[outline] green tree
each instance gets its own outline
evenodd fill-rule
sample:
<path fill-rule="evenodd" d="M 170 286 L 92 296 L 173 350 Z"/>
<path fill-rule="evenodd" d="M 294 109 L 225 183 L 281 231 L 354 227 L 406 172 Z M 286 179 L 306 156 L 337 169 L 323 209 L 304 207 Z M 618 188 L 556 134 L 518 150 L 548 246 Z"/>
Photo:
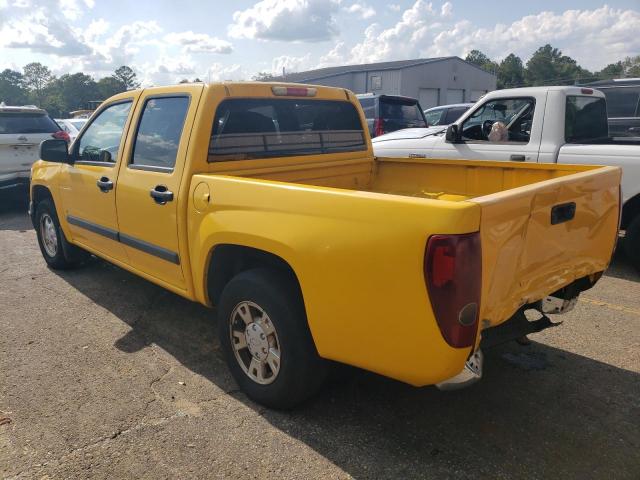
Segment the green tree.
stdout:
<path fill-rule="evenodd" d="M 272 81 L 274 80 L 278 77 L 268 72 L 259 72 L 252 76 L 252 80 L 255 81 Z"/>
<path fill-rule="evenodd" d="M 511 88 L 523 86 L 525 79 L 525 72 L 522 60 L 517 56 L 512 53 L 505 58 L 501 62 L 498 69 L 498 88 Z"/>
<path fill-rule="evenodd" d="M 613 63 L 608 65 L 600 71 L 596 73 L 596 76 L 601 79 L 619 78 L 624 76 L 624 69 L 625 71 L 624 65 L 622 61 L 617 61 L 619 62 Z"/>
<path fill-rule="evenodd" d="M 96 83 L 91 76 L 81 73 L 65 74 L 53 82 L 53 88 L 59 98 L 60 104 L 64 112 L 69 112 L 74 110 L 86 108 L 87 102 L 98 99 L 98 88 Z"/>
<path fill-rule="evenodd" d="M 624 67 L 624 76 L 629 77 L 640 77 L 640 55 L 633 57 L 628 57 L 622 62 Z"/>
<path fill-rule="evenodd" d="M 0 73 L 0 102 L 3 102 L 7 105 L 22 105 L 28 102 L 28 98 L 27 91 L 24 84 L 24 78 L 21 72 L 9 69 L 6 69 Z"/>
<path fill-rule="evenodd" d="M 593 74 L 587 70 L 580 67 L 573 58 L 563 55 L 561 51 L 547 44 L 536 51 L 528 61 L 526 67 L 526 80 L 531 85 L 568 85 L 593 79 Z"/>
<path fill-rule="evenodd" d="M 136 73 L 130 67 L 126 66 L 121 66 L 114 71 L 113 77 L 120 82 L 124 86 L 125 90 L 129 90 L 137 88 L 141 85 L 138 81 Z"/>
<path fill-rule="evenodd" d="M 38 62 L 33 62 L 26 65 L 23 69 L 24 83 L 31 93 L 33 98 L 39 106 L 44 102 L 44 94 L 46 89 L 55 77 L 52 74 L 48 67 L 45 66 Z"/>
<path fill-rule="evenodd" d="M 495 74 L 498 70 L 498 64 L 490 59 L 489 57 L 482 52 L 474 49 L 470 51 L 467 55 L 465 59 L 466 61 L 475 65 L 490 73 Z"/>
<path fill-rule="evenodd" d="M 118 93 L 126 91 L 126 89 L 121 81 L 120 81 L 113 76 L 107 76 L 109 77 L 104 77 L 97 82 L 96 86 L 97 91 L 96 96 L 93 100 L 105 100 L 110 97 Z"/>

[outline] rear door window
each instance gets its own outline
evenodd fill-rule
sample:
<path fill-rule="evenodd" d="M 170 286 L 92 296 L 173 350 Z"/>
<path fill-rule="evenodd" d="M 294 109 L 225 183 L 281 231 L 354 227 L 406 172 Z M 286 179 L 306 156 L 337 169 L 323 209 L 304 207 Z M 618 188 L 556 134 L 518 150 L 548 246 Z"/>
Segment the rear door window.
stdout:
<path fill-rule="evenodd" d="M 634 86 L 632 87 L 624 87 L 602 88 L 603 93 L 605 93 L 607 105 L 608 115 L 611 118 L 626 118 L 638 116 L 638 107 L 640 103 L 640 86 Z"/>
<path fill-rule="evenodd" d="M 408 99 L 401 99 L 382 97 L 380 99 L 380 115 L 384 122 L 384 128 L 385 132 L 389 132 L 404 128 L 421 127 L 426 127 L 426 121 L 417 101 Z"/>
<path fill-rule="evenodd" d="M 53 133 L 59 131 L 58 125 L 47 115 L 39 113 L 0 113 L 0 134 L 32 134 Z"/>
<path fill-rule="evenodd" d="M 221 161 L 294 156 L 366 150 L 367 146 L 359 115 L 356 109 L 351 103 L 343 101 L 259 98 L 261 99 L 226 99 L 219 105 L 215 115 L 209 149 L 209 161 Z"/>
<path fill-rule="evenodd" d="M 140 167 L 148 167 L 161 170 L 171 170 L 175 166 L 178 149 L 189 104 L 189 97 L 174 97 L 152 98 L 146 101 L 137 131 L 130 165 Z"/>
<path fill-rule="evenodd" d="M 606 103 L 604 98 L 585 96 L 568 96 L 566 100 L 565 123 L 565 141 L 568 143 L 590 143 L 596 141 L 605 139 L 609 137 Z"/>

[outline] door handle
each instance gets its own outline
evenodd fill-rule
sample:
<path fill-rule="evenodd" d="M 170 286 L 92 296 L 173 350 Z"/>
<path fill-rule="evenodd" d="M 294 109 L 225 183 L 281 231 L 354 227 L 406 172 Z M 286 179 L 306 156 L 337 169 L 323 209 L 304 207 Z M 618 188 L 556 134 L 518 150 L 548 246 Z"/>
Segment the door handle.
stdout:
<path fill-rule="evenodd" d="M 112 190 L 114 186 L 112 181 L 107 177 L 103 175 L 96 183 L 99 189 L 104 193 L 108 193 L 108 191 Z"/>
<path fill-rule="evenodd" d="M 165 185 L 157 185 L 152 189 L 150 191 L 150 195 L 154 200 L 158 204 L 163 205 L 173 200 L 174 197 L 173 192 L 169 191 Z"/>
<path fill-rule="evenodd" d="M 525 161 L 525 155 L 521 155 L 513 154 L 510 156 L 510 160 L 513 161 Z"/>

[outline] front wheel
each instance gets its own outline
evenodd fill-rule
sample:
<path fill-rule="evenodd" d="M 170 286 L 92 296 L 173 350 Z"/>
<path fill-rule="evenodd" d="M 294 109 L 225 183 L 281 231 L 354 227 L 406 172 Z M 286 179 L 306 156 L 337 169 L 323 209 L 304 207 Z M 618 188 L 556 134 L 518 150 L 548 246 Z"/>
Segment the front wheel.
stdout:
<path fill-rule="evenodd" d="M 638 215 L 630 222 L 625 231 L 624 246 L 624 250 L 627 257 L 636 269 L 640 270 L 640 215 Z"/>
<path fill-rule="evenodd" d="M 253 400 L 268 407 L 280 409 L 292 408 L 317 392 L 326 377 L 327 365 L 318 355 L 307 324 L 304 307 L 297 285 L 286 273 L 265 269 L 255 269 L 240 273 L 229 282 L 222 292 L 218 308 L 218 331 L 221 345 L 231 372 L 241 389 Z"/>
<path fill-rule="evenodd" d="M 60 226 L 55 208 L 51 200 L 45 199 L 38 203 L 36 210 L 36 221 L 35 225 L 39 246 L 42 254 L 48 266 L 54 269 L 66 269 L 75 267 L 89 255 L 80 249 L 68 243 Z"/>

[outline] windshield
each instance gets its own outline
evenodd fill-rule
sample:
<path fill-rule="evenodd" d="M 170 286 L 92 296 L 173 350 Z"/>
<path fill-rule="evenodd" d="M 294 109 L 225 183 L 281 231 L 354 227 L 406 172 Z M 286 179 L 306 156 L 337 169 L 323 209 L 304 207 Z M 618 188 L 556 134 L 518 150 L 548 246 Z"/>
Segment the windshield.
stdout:
<path fill-rule="evenodd" d="M 605 98 L 582 96 L 568 96 L 566 100 L 565 125 L 565 141 L 568 143 L 587 143 L 604 139 L 609 137 L 607 116 Z"/>
<path fill-rule="evenodd" d="M 41 133 L 53 133 L 61 130 L 50 117 L 44 114 L 38 113 L 0 113 L 0 134 L 18 134 Z"/>

